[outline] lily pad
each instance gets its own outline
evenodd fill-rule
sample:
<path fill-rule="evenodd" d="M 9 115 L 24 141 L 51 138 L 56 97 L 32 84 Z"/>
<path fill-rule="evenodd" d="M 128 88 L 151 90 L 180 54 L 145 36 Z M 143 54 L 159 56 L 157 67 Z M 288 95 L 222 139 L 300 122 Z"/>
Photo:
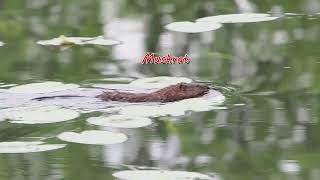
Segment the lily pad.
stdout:
<path fill-rule="evenodd" d="M 270 14 L 256 13 L 244 13 L 242 14 L 228 14 L 224 15 L 210 16 L 197 19 L 196 22 L 202 22 L 221 23 L 249 23 L 254 22 L 271 21 L 279 18 L 277 17 L 271 16 Z"/>
<path fill-rule="evenodd" d="M 113 45 L 120 44 L 120 42 L 118 41 L 107 39 L 106 40 L 103 36 L 93 37 L 66 37 L 62 35 L 62 36 L 48 40 L 41 40 L 37 42 L 37 44 L 47 46 L 62 46 L 81 45 Z"/>
<path fill-rule="evenodd" d="M 111 115 L 113 116 L 103 117 L 104 116 L 98 117 L 92 117 L 87 120 L 88 123 L 101 126 L 105 126 L 119 128 L 136 128 L 148 126 L 151 124 L 152 124 L 152 120 L 148 118 L 140 117 L 136 117 L 121 115 Z"/>
<path fill-rule="evenodd" d="M 109 39 L 105 39 L 103 36 L 99 36 L 97 37 L 87 41 L 83 41 L 83 44 L 94 45 L 103 45 L 108 46 L 109 44 L 109 46 L 113 45 L 117 45 L 121 43 L 120 41 L 113 40 Z"/>
<path fill-rule="evenodd" d="M 218 23 L 197 22 L 195 22 L 183 21 L 181 22 L 174 22 L 166 25 L 165 27 L 167 30 L 179 32 L 188 33 L 199 33 L 203 32 L 212 31 L 218 29 L 222 27 L 222 24 Z"/>
<path fill-rule="evenodd" d="M 118 144 L 124 142 L 128 139 L 126 135 L 122 133 L 118 133 L 105 131 L 94 130 L 90 130 L 88 131 L 84 131 L 80 133 L 72 132 L 64 132 L 58 135 L 57 137 L 62 140 L 64 141 L 76 143 L 85 144 L 104 145 Z"/>
<path fill-rule="evenodd" d="M 177 77 L 161 76 L 157 76 L 159 77 L 144 78 L 138 79 L 134 81 L 131 82 L 130 85 L 138 86 L 144 88 L 163 88 L 171 85 L 175 85 L 175 84 L 184 82 L 185 83 L 190 83 L 194 80 L 188 78 L 182 77 Z"/>
<path fill-rule="evenodd" d="M 134 79 L 133 78 L 121 77 L 117 77 L 113 78 L 108 78 L 100 79 L 104 81 L 119 82 L 130 82 Z"/>
<path fill-rule="evenodd" d="M 0 142 L 0 153 L 23 153 L 40 152 L 49 151 L 63 148 L 67 145 L 65 144 L 43 144 L 45 143 L 40 141 L 30 142 L 16 141 L 14 142 Z"/>
<path fill-rule="evenodd" d="M 127 170 L 125 171 L 121 171 L 114 173 L 113 174 L 114 177 L 124 180 L 151 180 L 149 179 L 156 180 L 188 180 L 192 179 L 196 180 L 217 180 L 217 178 L 195 172 L 179 171 L 156 170 Z"/>
<path fill-rule="evenodd" d="M 48 81 L 47 82 L 35 83 L 28 84 L 16 86 L 9 89 L 9 92 L 14 93 L 37 94 L 35 93 L 48 93 L 52 92 L 61 91 L 78 88 L 79 86 L 80 85 L 72 84 L 65 84 L 60 82 Z"/>
<path fill-rule="evenodd" d="M 0 88 L 6 88 L 16 86 L 18 84 L 0 84 Z"/>
<path fill-rule="evenodd" d="M 59 46 L 76 45 L 82 45 L 83 43 L 83 41 L 88 41 L 94 39 L 90 37 L 66 37 L 62 35 L 60 37 L 51 39 L 49 40 L 43 40 L 37 41 L 37 44 L 47 46 Z"/>
<path fill-rule="evenodd" d="M 288 174 L 297 174 L 301 171 L 301 167 L 300 166 L 296 160 L 281 160 L 279 163 L 279 167 L 281 172 Z"/>
<path fill-rule="evenodd" d="M 10 119 L 10 123 L 32 124 L 37 124 L 54 123 L 61 122 L 74 119 L 80 116 L 80 115 L 81 114 L 76 111 L 62 108 L 54 106 L 49 106 L 45 107 L 40 107 L 18 108 L 12 108 L 4 112 L 5 113 L 4 117 L 7 119 Z"/>

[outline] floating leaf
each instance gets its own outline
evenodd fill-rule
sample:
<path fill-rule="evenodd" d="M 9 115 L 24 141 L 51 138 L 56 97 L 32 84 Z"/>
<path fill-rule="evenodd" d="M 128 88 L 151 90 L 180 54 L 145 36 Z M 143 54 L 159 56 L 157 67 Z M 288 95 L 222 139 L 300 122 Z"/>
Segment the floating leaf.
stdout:
<path fill-rule="evenodd" d="M 9 122 L 13 123 L 32 124 L 56 123 L 74 119 L 80 116 L 80 115 L 81 114 L 76 111 L 67 109 L 63 109 L 59 107 L 53 106 L 50 106 L 46 107 L 40 107 L 18 108 L 13 108 L 8 110 L 4 112 L 4 118 L 12 120 Z"/>
<path fill-rule="evenodd" d="M 284 15 L 289 16 L 304 16 L 306 14 L 294 13 L 284 13 Z"/>
<path fill-rule="evenodd" d="M 31 142 L 27 142 L 18 141 L 14 142 L 0 142 L 0 153 L 25 153 L 38 152 L 49 151 L 63 148 L 67 145 L 63 144 L 44 144 L 44 142 L 39 141 Z"/>
<path fill-rule="evenodd" d="M 174 22 L 166 25 L 165 27 L 167 30 L 180 32 L 187 33 L 197 33 L 211 31 L 218 29 L 223 26 L 221 25 L 223 24 L 216 23 L 198 22 L 194 22 L 185 21 L 181 22 Z"/>
<path fill-rule="evenodd" d="M 120 77 L 117 77 L 113 78 L 105 78 L 100 80 L 107 81 L 122 82 L 130 82 L 134 79 L 132 78 Z"/>
<path fill-rule="evenodd" d="M 116 45 L 120 44 L 120 41 L 113 40 L 109 39 L 105 39 L 103 36 L 99 36 L 95 38 L 87 41 L 83 41 L 83 44 L 94 45 L 106 45 L 104 46 L 111 45 Z"/>
<path fill-rule="evenodd" d="M 60 139 L 64 141 L 76 143 L 85 144 L 105 145 L 108 145 L 121 143 L 125 142 L 128 138 L 125 134 L 112 132 L 95 130 L 90 130 L 88 131 L 84 131 L 80 133 L 72 132 L 66 132 L 62 133 L 57 136 Z"/>
<path fill-rule="evenodd" d="M 247 23 L 254 22 L 271 21 L 276 19 L 279 17 L 274 17 L 269 14 L 255 13 L 245 13 L 241 14 L 233 14 L 221 15 L 205 17 L 197 19 L 196 22 L 202 22 L 221 23 Z"/>
<path fill-rule="evenodd" d="M 95 125 L 112 127 L 119 128 L 135 128 L 144 127 L 149 125 L 152 124 L 152 120 L 148 118 L 140 117 L 136 117 L 120 115 L 111 115 L 113 116 L 103 117 L 104 116 L 98 117 L 92 117 L 87 120 L 90 124 L 94 124 Z"/>
<path fill-rule="evenodd" d="M 91 40 L 94 38 L 88 37 L 66 37 L 62 35 L 60 37 L 51 39 L 49 40 L 43 40 L 37 41 L 37 44 L 47 46 L 60 46 L 77 45 L 82 45 L 84 40 L 85 41 Z"/>
<path fill-rule="evenodd" d="M 61 91 L 78 88 L 79 86 L 80 85 L 72 84 L 65 84 L 60 82 L 48 81 L 49 82 L 34 83 L 17 86 L 13 87 L 9 89 L 9 92 L 14 93 L 24 93 L 28 94 L 41 93 L 47 93 L 52 92 Z"/>
<path fill-rule="evenodd" d="M 284 173 L 291 174 L 298 174 L 300 172 L 301 168 L 296 160 L 281 160 L 279 164 L 280 171 Z"/>
<path fill-rule="evenodd" d="M 0 88 L 6 88 L 16 86 L 18 84 L 0 84 Z"/>
<path fill-rule="evenodd" d="M 132 85 L 138 86 L 144 88 L 163 88 L 171 85 L 175 85 L 175 84 L 184 82 L 185 83 L 191 83 L 192 81 L 193 80 L 188 78 L 182 77 L 177 77 L 161 76 L 157 76 L 159 77 L 143 78 L 133 81 L 129 84 Z"/>
<path fill-rule="evenodd" d="M 106 40 L 103 36 L 93 37 L 66 37 L 62 35 L 62 36 L 48 40 L 41 40 L 37 42 L 37 44 L 47 46 L 61 46 L 80 45 L 113 45 L 120 44 L 120 42 L 118 41 L 107 39 Z"/>
<path fill-rule="evenodd" d="M 201 174 L 196 172 L 178 171 L 157 170 L 124 170 L 126 171 L 121 171 L 114 173 L 113 174 L 114 177 L 124 180 L 151 180 L 149 179 L 156 180 L 218 180 L 218 178 L 216 177 L 211 177 L 207 175 Z"/>

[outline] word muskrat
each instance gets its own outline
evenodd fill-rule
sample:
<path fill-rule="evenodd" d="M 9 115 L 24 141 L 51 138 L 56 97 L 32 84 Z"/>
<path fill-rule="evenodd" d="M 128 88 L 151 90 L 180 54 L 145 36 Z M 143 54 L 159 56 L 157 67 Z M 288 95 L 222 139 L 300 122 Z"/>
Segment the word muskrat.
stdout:
<path fill-rule="evenodd" d="M 208 93 L 209 89 L 210 88 L 206 85 L 193 83 L 177 83 L 179 84 L 172 85 L 150 93 L 132 93 L 115 91 L 113 92 L 104 92 L 103 94 L 96 96 L 96 97 L 101 99 L 105 101 L 110 101 L 133 102 L 172 102 L 190 98 L 194 98 L 202 96 Z"/>

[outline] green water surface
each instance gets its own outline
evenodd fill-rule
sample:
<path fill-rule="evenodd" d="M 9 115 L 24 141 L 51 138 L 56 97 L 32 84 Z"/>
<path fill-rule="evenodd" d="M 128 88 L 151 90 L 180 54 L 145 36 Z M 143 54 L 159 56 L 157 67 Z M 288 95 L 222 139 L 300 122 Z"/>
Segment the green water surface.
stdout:
<path fill-rule="evenodd" d="M 22 84 L 49 80 L 78 84 L 95 83 L 115 83 L 102 80 L 108 78 L 133 78 L 163 76 L 181 76 L 204 81 L 208 81 L 220 87 L 226 87 L 226 109 L 203 112 L 192 112 L 177 118 L 167 117 L 163 119 L 155 118 L 153 125 L 144 128 L 119 130 L 129 136 L 129 141 L 123 144 L 108 146 L 83 145 L 70 143 L 65 148 L 54 151 L 22 154 L 0 154 L 0 180 L 112 180 L 112 172 L 128 169 L 128 165 L 154 167 L 163 169 L 193 171 L 206 174 L 215 173 L 225 180 L 309 179 L 314 180 L 320 179 L 320 74 L 320 0 L 300 0 L 290 1 L 268 0 L 224 1 L 206 0 L 199 1 L 183 0 L 136 0 L 59 0 L 55 1 L 33 0 L 26 1 L 14 0 L 0 0 L 0 41 L 7 43 L 0 48 L 0 82 L 6 84 Z M 192 21 L 203 16 L 249 12 L 272 13 L 280 18 L 274 21 L 243 24 L 227 24 L 222 28 L 212 32 L 188 35 L 166 31 L 162 26 L 173 21 Z M 84 114 L 75 120 L 47 125 L 24 125 L 12 124 L 6 121 L 0 122 L 0 141 L 17 141 L 29 137 L 52 137 L 64 131 L 98 129 L 99 127 L 88 125 L 85 121 L 90 114 Z M 60 35 L 71 36 L 96 36 L 101 35 L 123 41 L 122 45 L 110 47 L 89 46 L 81 47 L 77 46 L 64 50 L 57 48 L 38 46 L 35 41 L 54 38 Z M 188 54 L 191 58 L 190 64 L 178 65 L 141 65 L 140 61 L 145 52 L 153 52 L 163 55 L 170 54 L 176 56 Z M 286 160 L 294 160 L 294 165 L 299 167 L 298 171 L 283 168 Z M 48 142 L 61 143 L 57 138 L 50 138 Z M 228 92 L 229 87 L 234 87 L 232 91 Z"/>

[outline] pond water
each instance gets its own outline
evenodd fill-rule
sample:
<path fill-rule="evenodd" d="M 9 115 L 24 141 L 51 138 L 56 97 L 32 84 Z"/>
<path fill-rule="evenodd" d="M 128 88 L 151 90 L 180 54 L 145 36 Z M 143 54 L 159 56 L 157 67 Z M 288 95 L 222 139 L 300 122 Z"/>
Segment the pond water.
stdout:
<path fill-rule="evenodd" d="M 145 0 L 136 1 L 122 0 L 78 0 L 58 1 L 36 0 L 21 1 L 15 0 L 2 0 L 0 6 L 0 180 L 46 180 L 65 179 L 69 180 L 144 179 L 219 179 L 232 180 L 265 179 L 319 179 L 320 175 L 320 75 L 320 2 L 316 0 L 276 1 L 235 0 L 215 1 L 167 1 Z M 209 84 L 214 90 L 204 97 L 172 103 L 144 103 L 140 104 L 105 102 L 93 97 L 109 88 L 133 91 L 137 92 L 164 87 L 171 84 L 192 81 Z M 190 56 L 190 64 L 141 64 L 141 60 L 148 51 L 159 55 Z M 32 99 L 50 95 L 79 95 L 84 97 L 55 98 L 38 101 Z M 240 16 L 236 13 L 247 13 Z"/>

